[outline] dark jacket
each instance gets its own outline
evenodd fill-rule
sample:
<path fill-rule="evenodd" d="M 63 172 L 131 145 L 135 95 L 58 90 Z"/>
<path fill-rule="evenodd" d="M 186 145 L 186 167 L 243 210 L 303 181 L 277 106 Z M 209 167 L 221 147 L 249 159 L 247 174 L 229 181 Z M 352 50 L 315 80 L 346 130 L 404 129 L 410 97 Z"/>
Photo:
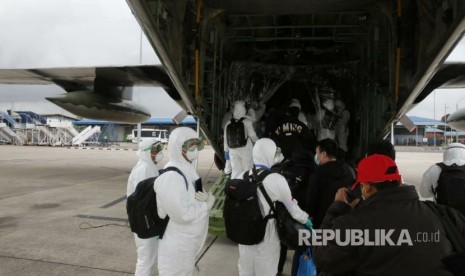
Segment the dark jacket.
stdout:
<path fill-rule="evenodd" d="M 398 246 L 339 246 L 333 241 L 326 246 L 314 246 L 314 260 L 318 268 L 327 273 L 335 274 L 352 271 L 356 275 L 453 275 L 442 265 L 441 258 L 452 253 L 452 247 L 446 236 L 440 220 L 426 204 L 420 201 L 414 186 L 405 186 L 379 191 L 370 197 L 352 211 L 348 205 L 340 201 L 332 203 L 320 228 L 327 229 L 338 229 L 342 230 L 349 229 L 368 229 L 372 241 L 375 234 L 374 229 L 394 229 L 391 239 L 394 243 L 398 242 L 401 230 L 406 228 L 412 241 L 412 246 L 405 244 Z M 439 242 L 420 242 L 415 240 L 424 233 L 438 233 L 439 230 Z M 458 230 L 465 235 L 465 218 L 458 214 Z"/>
<path fill-rule="evenodd" d="M 313 224 L 315 228 L 319 228 L 327 210 L 334 200 L 335 195 L 338 189 L 342 187 L 350 188 L 355 181 L 355 177 L 350 170 L 348 165 L 340 161 L 332 161 L 316 167 L 314 173 L 310 176 L 309 185 L 307 192 L 307 202 L 305 210 L 312 219 Z"/>
<path fill-rule="evenodd" d="M 309 150 L 302 148 L 301 150 L 295 151 L 290 159 L 286 159 L 282 162 L 272 167 L 271 170 L 284 176 L 289 186 L 291 191 L 292 197 L 296 199 L 300 208 L 305 210 L 306 201 L 309 179 L 314 170 L 315 164 L 313 158 L 313 153 Z"/>
<path fill-rule="evenodd" d="M 288 117 L 286 119 L 281 121 L 274 130 L 271 134 L 271 138 L 282 151 L 283 157 L 290 159 L 294 152 L 302 148 L 305 143 L 311 143 L 310 147 L 314 149 L 315 140 L 316 139 L 312 138 L 307 126 L 296 118 Z"/>

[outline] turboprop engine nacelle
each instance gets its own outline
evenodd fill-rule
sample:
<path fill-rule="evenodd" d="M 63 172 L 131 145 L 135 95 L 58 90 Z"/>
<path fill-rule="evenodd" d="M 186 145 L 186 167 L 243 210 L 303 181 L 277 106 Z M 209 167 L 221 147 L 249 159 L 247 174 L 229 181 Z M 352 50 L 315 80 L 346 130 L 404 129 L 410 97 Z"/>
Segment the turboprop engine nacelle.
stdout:
<path fill-rule="evenodd" d="M 48 97 L 45 99 L 78 116 L 96 120 L 109 121 L 134 124 L 144 122 L 151 117 L 150 111 L 145 107 L 130 100 L 116 98 L 106 97 L 90 91 L 77 91 L 58 95 L 55 97 Z"/>

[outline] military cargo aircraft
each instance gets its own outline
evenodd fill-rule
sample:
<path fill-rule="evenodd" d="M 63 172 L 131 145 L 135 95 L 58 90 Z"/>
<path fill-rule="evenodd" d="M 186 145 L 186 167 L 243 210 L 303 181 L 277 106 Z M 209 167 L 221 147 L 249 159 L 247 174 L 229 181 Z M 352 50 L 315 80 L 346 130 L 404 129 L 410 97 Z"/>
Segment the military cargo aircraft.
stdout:
<path fill-rule="evenodd" d="M 299 99 L 302 104 L 302 111 L 310 117 L 327 108 L 324 102 L 339 99 L 352 116 L 349 122 L 349 155 L 353 160 L 362 155 L 369 143 L 386 135 L 392 122 L 398 120 L 436 88 L 462 85 L 464 77 L 463 64 L 444 64 L 445 59 L 465 33 L 465 1 L 410 0 L 287 0 L 126 0 L 161 61 L 163 66 L 149 66 L 106 68 L 69 68 L 0 70 L 0 83 L 55 83 L 68 92 L 65 96 L 50 98 L 49 100 L 78 115 L 90 118 L 134 123 L 144 121 L 149 115 L 146 109 L 131 101 L 130 87 L 134 85 L 160 85 L 186 111 L 198 119 L 203 132 L 221 158 L 222 154 L 222 118 L 235 100 L 245 100 L 251 108 L 266 106 L 267 111 L 278 109 L 293 98 Z M 321 126 L 321 121 L 312 121 L 315 131 Z"/>
<path fill-rule="evenodd" d="M 355 157 L 362 155 L 369 142 L 384 136 L 389 130 L 390 123 L 399 119 L 436 88 L 461 85 L 465 74 L 463 64 L 443 64 L 446 58 L 465 33 L 465 1 L 401 0 L 288 0 L 126 0 L 155 50 L 183 101 L 187 111 L 198 118 L 202 129 L 217 151 L 221 153 L 221 118 L 235 100 L 244 100 L 253 108 L 265 104 L 268 111 L 294 98 L 301 100 L 303 112 L 314 114 L 323 108 L 323 102 L 328 99 L 341 99 L 351 114 L 349 144 L 350 156 Z"/>

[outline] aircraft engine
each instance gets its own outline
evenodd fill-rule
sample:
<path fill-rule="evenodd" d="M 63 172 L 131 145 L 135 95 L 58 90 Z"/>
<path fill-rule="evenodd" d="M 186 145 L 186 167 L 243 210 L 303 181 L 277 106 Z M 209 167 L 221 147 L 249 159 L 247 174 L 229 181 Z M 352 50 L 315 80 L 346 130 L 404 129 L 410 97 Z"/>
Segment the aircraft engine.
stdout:
<path fill-rule="evenodd" d="M 465 108 L 462 108 L 451 114 L 447 119 L 447 124 L 451 127 L 456 130 L 465 131 Z"/>
<path fill-rule="evenodd" d="M 150 111 L 143 106 L 133 101 L 119 98 L 106 97 L 90 91 L 76 91 L 63 94 L 53 97 L 46 97 L 47 100 L 76 115 L 82 117 L 90 119 L 134 124 L 143 122 L 147 120 L 151 117 Z"/>

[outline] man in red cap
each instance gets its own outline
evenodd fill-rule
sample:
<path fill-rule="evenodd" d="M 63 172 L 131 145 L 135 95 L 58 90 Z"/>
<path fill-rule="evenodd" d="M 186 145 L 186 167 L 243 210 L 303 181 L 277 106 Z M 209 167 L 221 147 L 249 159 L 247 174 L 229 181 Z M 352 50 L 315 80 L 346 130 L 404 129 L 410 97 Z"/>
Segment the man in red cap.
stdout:
<path fill-rule="evenodd" d="M 328 210 L 321 226 L 327 233 L 322 235 L 328 237 L 335 233 L 334 238 L 325 244 L 314 246 L 314 260 L 318 269 L 326 273 L 334 274 L 375 275 L 452 275 L 441 262 L 441 258 L 452 254 L 453 248 L 446 236 L 441 221 L 427 205 L 420 201 L 415 186 L 402 185 L 401 178 L 396 163 L 390 158 L 384 155 L 375 154 L 365 158 L 359 163 L 357 180 L 353 187 L 361 184 L 361 190 L 364 200 L 354 210 L 353 207 L 359 202 L 358 198 L 351 202 L 346 189 L 342 188 L 338 190 L 334 202 Z M 465 237 L 465 218 L 456 212 L 456 226 L 460 233 Z"/>

